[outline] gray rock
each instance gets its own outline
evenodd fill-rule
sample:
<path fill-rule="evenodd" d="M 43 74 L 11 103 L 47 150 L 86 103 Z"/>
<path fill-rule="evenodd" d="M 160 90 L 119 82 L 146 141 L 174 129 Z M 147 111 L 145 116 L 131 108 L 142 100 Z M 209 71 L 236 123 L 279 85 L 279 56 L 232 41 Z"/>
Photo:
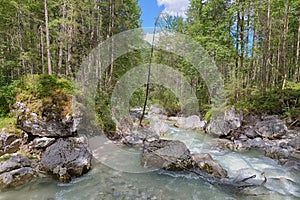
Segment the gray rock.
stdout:
<path fill-rule="evenodd" d="M 75 136 L 77 129 L 78 121 L 76 117 L 71 115 L 61 116 L 61 113 L 51 112 L 46 112 L 41 116 L 34 112 L 28 109 L 24 103 L 17 102 L 14 106 L 15 110 L 14 112 L 18 114 L 17 121 L 17 126 L 24 131 L 31 134 L 35 136 L 46 137 L 62 137 Z"/>
<path fill-rule="evenodd" d="M 4 189 L 6 188 L 10 188 L 18 186 L 28 182 L 34 178 L 37 174 L 35 170 L 31 167 L 31 162 L 27 157 L 20 155 L 12 155 L 8 160 L 0 162 L 0 188 Z"/>
<path fill-rule="evenodd" d="M 230 124 L 226 121 L 222 118 L 224 117 L 219 117 L 215 119 L 212 119 L 206 128 L 207 133 L 214 135 L 221 136 L 227 136 L 231 131 L 232 130 Z"/>
<path fill-rule="evenodd" d="M 189 150 L 183 142 L 179 141 L 161 140 L 155 141 L 150 143 L 145 146 L 144 151 L 142 155 L 142 165 L 145 167 L 151 167 L 160 168 L 168 170 L 174 170 L 172 171 L 191 169 L 199 169 L 208 173 L 217 178 L 223 178 L 227 177 L 227 171 L 222 168 L 217 162 L 215 162 L 209 154 L 197 154 L 191 155 Z"/>
<path fill-rule="evenodd" d="M 248 128 L 245 130 L 245 134 L 247 137 L 252 139 L 258 137 L 259 136 L 256 132 L 254 128 Z"/>
<path fill-rule="evenodd" d="M 234 150 L 234 144 L 231 140 L 227 139 L 218 139 L 217 142 L 216 148 L 219 149 L 224 149 L 228 148 L 226 149 Z"/>
<path fill-rule="evenodd" d="M 239 140 L 243 141 L 247 141 L 248 139 L 249 138 L 245 135 L 241 134 L 240 136 L 239 134 Z"/>
<path fill-rule="evenodd" d="M 249 146 L 253 148 L 257 148 L 264 149 L 270 146 L 266 143 L 266 142 L 261 139 L 263 138 L 256 137 L 258 138 L 250 139 L 247 141 L 248 145 Z"/>
<path fill-rule="evenodd" d="M 165 115 L 167 114 L 165 110 L 158 105 L 156 104 L 152 105 L 151 104 L 148 114 L 151 115 Z"/>
<path fill-rule="evenodd" d="M 73 122 L 72 120 L 68 121 L 60 121 L 50 120 L 50 121 L 39 119 L 39 118 L 35 113 L 31 113 L 29 114 L 25 114 L 18 116 L 17 123 L 18 127 L 24 131 L 28 133 L 30 133 L 35 136 L 46 137 L 65 137 L 72 136 L 76 135 L 73 128 Z"/>
<path fill-rule="evenodd" d="M 300 150 L 300 136 L 298 136 L 294 138 L 289 142 L 288 141 L 288 145 L 289 145 L 295 149 L 298 150 Z"/>
<path fill-rule="evenodd" d="M 288 158 L 289 156 L 289 151 L 285 149 L 283 149 L 279 147 L 269 147 L 271 148 L 267 148 L 265 151 L 265 155 L 271 158 L 276 159 Z"/>
<path fill-rule="evenodd" d="M 17 186 L 22 185 L 30 181 L 36 176 L 36 172 L 30 167 L 25 167 L 17 169 L 4 173 L 0 175 L 0 187 L 3 189 L 12 188 Z"/>
<path fill-rule="evenodd" d="M 7 153 L 14 153 L 18 151 L 22 142 L 22 139 L 20 138 L 15 134 L 6 133 L 5 130 L 6 129 L 3 129 L 0 134 L 0 156 Z"/>
<path fill-rule="evenodd" d="M 271 120 L 258 122 L 255 126 L 254 129 L 257 131 L 255 132 L 261 136 L 261 137 L 269 139 L 281 139 L 286 134 L 288 129 L 287 128 L 286 123 L 282 120 L 277 119 L 273 119 Z"/>
<path fill-rule="evenodd" d="M 169 128 L 168 124 L 163 121 L 159 120 L 154 120 L 156 121 L 151 122 L 151 126 L 152 128 L 156 133 L 156 134 L 160 135 L 164 135 L 168 133 L 169 132 Z"/>
<path fill-rule="evenodd" d="M 72 138 L 59 139 L 53 144 L 51 146 L 47 147 L 41 159 L 41 169 L 47 172 L 57 175 L 61 181 L 70 181 L 72 176 L 79 176 L 88 171 L 91 167 L 91 163 L 92 155 L 90 150 L 88 147 L 87 143 L 83 137 L 78 138 L 70 137 Z"/>
<path fill-rule="evenodd" d="M 235 110 L 234 106 L 233 105 L 232 107 L 229 111 L 225 112 L 224 120 L 228 122 L 230 124 L 231 128 L 232 129 L 236 129 L 241 127 L 243 119 L 243 114 L 241 110 L 238 114 Z"/>
<path fill-rule="evenodd" d="M 153 141 L 158 140 L 160 139 L 160 135 L 154 131 L 151 127 L 142 127 L 138 126 L 133 129 L 130 135 L 130 137 L 132 137 L 136 139 L 134 140 L 138 140 L 150 142 Z M 141 143 L 142 145 L 142 142 Z"/>
<path fill-rule="evenodd" d="M 220 178 L 226 178 L 227 176 L 227 172 L 226 170 L 222 168 L 222 166 L 215 161 L 213 159 L 210 154 L 193 154 L 192 157 L 193 161 L 194 161 L 196 166 L 200 168 L 201 170 L 205 171 L 215 177 Z"/>
<path fill-rule="evenodd" d="M 207 122 L 201 121 L 200 117 L 196 115 L 193 115 L 189 117 L 182 117 L 178 118 L 175 124 L 175 126 L 180 128 L 187 129 L 199 130 L 203 130 Z"/>
<path fill-rule="evenodd" d="M 31 165 L 31 161 L 26 157 L 18 154 L 16 155 L 12 155 L 8 160 L 0 162 L 0 174 L 3 174 L 1 173 L 12 171 L 12 170 L 24 167 L 30 167 Z"/>
<path fill-rule="evenodd" d="M 280 119 L 278 115 L 266 115 L 268 116 L 263 116 L 261 117 L 263 121 L 277 120 L 279 120 Z"/>
<path fill-rule="evenodd" d="M 140 137 L 136 136 L 127 136 L 123 139 L 123 143 L 129 145 L 143 145 L 143 141 Z"/>
<path fill-rule="evenodd" d="M 212 117 L 211 121 L 210 122 L 206 128 L 206 131 L 210 134 L 216 135 L 220 137 L 221 136 L 226 136 L 230 133 L 239 128 L 242 126 L 243 116 L 243 114 L 241 110 L 239 113 L 236 112 L 234 107 L 233 107 L 228 111 L 227 111 L 223 114 L 221 114 L 217 116 Z"/>
<path fill-rule="evenodd" d="M 183 170 L 187 168 L 191 168 L 192 166 L 192 162 L 191 155 L 189 150 L 184 143 L 180 141 L 161 140 L 157 141 L 151 142 L 145 146 L 142 156 L 142 165 L 145 167 L 149 167 L 162 168 L 168 170 Z"/>
<path fill-rule="evenodd" d="M 55 142 L 55 138 L 41 137 L 43 138 L 36 138 L 31 142 L 30 142 L 29 146 L 30 146 L 34 148 L 45 148 L 49 146 Z"/>
<path fill-rule="evenodd" d="M 128 136 L 126 135 L 131 135 L 131 132 L 134 126 L 133 122 L 130 118 L 126 117 L 123 117 L 117 125 L 117 132 L 119 132 L 119 135 Z"/>
<path fill-rule="evenodd" d="M 290 153 L 290 157 L 295 159 L 300 160 L 300 151 L 293 151 Z"/>

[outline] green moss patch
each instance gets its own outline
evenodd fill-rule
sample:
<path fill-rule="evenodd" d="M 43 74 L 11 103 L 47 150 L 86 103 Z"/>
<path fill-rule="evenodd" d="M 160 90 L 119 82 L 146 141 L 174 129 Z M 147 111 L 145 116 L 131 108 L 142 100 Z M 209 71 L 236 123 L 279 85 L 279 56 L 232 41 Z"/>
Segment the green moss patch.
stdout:
<path fill-rule="evenodd" d="M 73 98 L 72 91 L 73 93 L 74 86 L 72 82 L 66 79 L 61 78 L 59 79 L 53 76 L 44 74 L 42 75 L 27 75 L 21 79 L 20 86 L 18 92 L 16 96 L 16 101 L 19 101 L 25 103 L 29 109 L 35 112 L 40 116 L 43 116 L 44 113 L 55 113 L 64 116 L 72 113 L 72 104 L 71 102 Z"/>

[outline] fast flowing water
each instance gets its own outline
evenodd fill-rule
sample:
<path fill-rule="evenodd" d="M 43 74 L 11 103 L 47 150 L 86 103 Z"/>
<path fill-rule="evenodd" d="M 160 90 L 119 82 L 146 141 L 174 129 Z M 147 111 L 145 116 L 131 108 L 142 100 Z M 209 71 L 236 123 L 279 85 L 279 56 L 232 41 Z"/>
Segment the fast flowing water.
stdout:
<path fill-rule="evenodd" d="M 237 194 L 230 190 L 213 185 L 204 180 L 200 179 L 194 174 L 182 172 L 169 172 L 161 170 L 157 170 L 143 173 L 133 173 L 135 166 L 139 165 L 140 157 L 137 150 L 127 150 L 135 153 L 129 159 L 110 156 L 114 163 L 126 164 L 127 167 L 134 166 L 129 170 L 115 170 L 98 161 L 93 162 L 93 168 L 90 172 L 79 178 L 74 179 L 71 183 L 59 183 L 51 178 L 47 177 L 36 180 L 24 186 L 15 189 L 0 193 L 0 200 L 4 199 L 19 200 L 29 199 L 38 200 L 50 200 L 54 199 L 61 200 L 84 200 L 97 199 L 102 200 L 136 199 L 187 200 L 191 199 L 195 200 L 206 199 L 275 199 L 300 199 L 300 173 L 299 169 L 281 167 L 276 161 L 264 156 L 262 152 L 256 151 L 250 151 L 243 153 L 239 153 L 227 151 L 222 152 L 211 150 L 214 140 L 205 134 L 197 132 L 183 130 L 170 126 L 170 134 L 165 138 L 181 140 L 189 147 L 192 153 L 208 153 L 227 170 L 230 178 L 234 178 L 241 179 L 255 174 L 256 178 L 249 181 L 252 183 L 259 184 L 264 180 L 260 173 L 266 170 L 268 180 L 264 187 L 259 187 L 249 188 L 245 193 Z M 123 171 L 132 171 L 130 173 Z"/>

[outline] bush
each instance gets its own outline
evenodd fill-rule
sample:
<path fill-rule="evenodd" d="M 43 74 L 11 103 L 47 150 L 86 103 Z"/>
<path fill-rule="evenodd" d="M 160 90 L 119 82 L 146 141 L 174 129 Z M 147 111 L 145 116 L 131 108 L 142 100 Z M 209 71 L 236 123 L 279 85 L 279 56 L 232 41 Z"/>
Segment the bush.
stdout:
<path fill-rule="evenodd" d="M 110 100 L 109 95 L 103 91 L 99 91 L 96 96 L 95 99 L 95 108 L 97 116 L 97 124 L 99 124 L 104 131 L 115 131 L 116 129 L 116 125 L 114 121 L 112 119 L 111 111 Z"/>
<path fill-rule="evenodd" d="M 10 106 L 14 104 L 16 95 L 17 94 L 20 83 L 20 81 L 18 80 L 16 80 L 11 83 L 11 84 L 0 87 L 0 117 L 4 117 L 7 116 L 10 111 Z"/>

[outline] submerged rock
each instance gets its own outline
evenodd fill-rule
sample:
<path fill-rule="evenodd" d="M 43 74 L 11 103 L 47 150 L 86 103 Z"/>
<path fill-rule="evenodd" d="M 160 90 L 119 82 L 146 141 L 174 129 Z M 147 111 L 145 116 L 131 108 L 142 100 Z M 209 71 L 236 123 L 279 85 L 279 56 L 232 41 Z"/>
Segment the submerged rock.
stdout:
<path fill-rule="evenodd" d="M 210 154 L 204 153 L 206 154 L 193 154 L 192 157 L 193 161 L 194 161 L 196 166 L 212 175 L 213 176 L 219 178 L 226 178 L 227 176 L 227 172 L 226 170 L 222 168 L 222 166 L 215 161 L 213 159 Z"/>
<path fill-rule="evenodd" d="M 59 139 L 53 144 L 51 146 L 47 147 L 41 159 L 41 169 L 45 171 L 53 174 L 58 176 L 61 181 L 70 181 L 72 176 L 79 176 L 88 171 L 91 167 L 91 163 L 92 155 L 90 150 L 88 147 L 87 143 L 83 137 L 78 138 L 74 138 L 70 137 L 72 138 Z"/>

